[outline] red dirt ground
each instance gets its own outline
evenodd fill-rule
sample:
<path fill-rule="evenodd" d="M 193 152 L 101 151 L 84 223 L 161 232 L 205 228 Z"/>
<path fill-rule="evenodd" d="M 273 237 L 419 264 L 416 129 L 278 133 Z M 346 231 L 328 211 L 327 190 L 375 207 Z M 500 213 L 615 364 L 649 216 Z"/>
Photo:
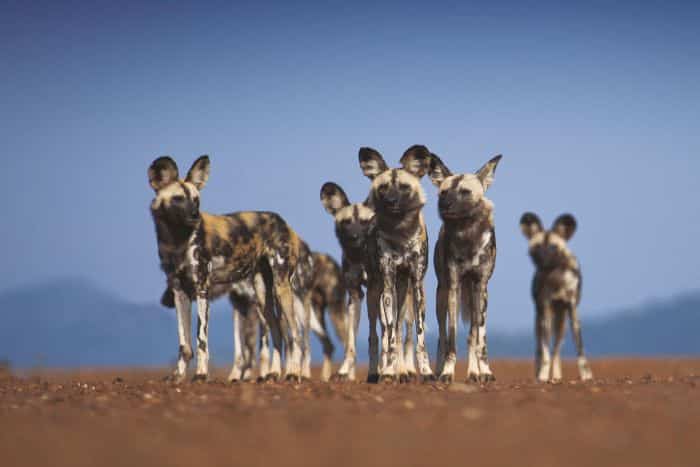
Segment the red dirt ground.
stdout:
<path fill-rule="evenodd" d="M 308 466 L 435 465 L 508 466 L 700 466 L 700 360 L 595 360 L 591 363 L 597 379 L 588 385 L 574 380 L 575 368 L 568 362 L 563 385 L 541 385 L 533 383 L 531 362 L 495 361 L 493 365 L 498 381 L 485 387 L 457 383 L 450 386 L 435 384 L 383 385 L 306 383 L 301 385 L 248 383 L 231 386 L 223 384 L 224 373 L 217 373 L 213 383 L 175 386 L 159 381 L 166 371 L 126 369 L 34 373 L 23 377 L 0 376 L 0 466 L 75 466 L 158 465 L 183 466 L 218 464 L 249 466 L 292 465 Z"/>

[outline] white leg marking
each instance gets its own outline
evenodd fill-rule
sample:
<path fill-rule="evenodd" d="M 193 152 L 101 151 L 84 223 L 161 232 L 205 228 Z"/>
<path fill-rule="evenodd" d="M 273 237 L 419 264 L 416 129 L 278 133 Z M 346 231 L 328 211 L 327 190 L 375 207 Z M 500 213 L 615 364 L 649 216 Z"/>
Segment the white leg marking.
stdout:
<path fill-rule="evenodd" d="M 208 375 L 209 351 L 208 346 L 208 331 L 209 309 L 209 302 L 206 297 L 198 296 L 197 299 L 198 325 L 197 342 L 197 368 L 196 375 L 200 377 L 207 377 Z"/>
<path fill-rule="evenodd" d="M 181 290 L 174 290 L 178 331 L 179 345 L 179 349 L 177 365 L 174 374 L 175 380 L 181 382 L 185 378 L 187 367 L 193 355 L 191 344 L 192 340 L 191 331 L 191 299 Z"/>
<path fill-rule="evenodd" d="M 549 345 L 551 340 L 551 310 L 547 305 L 541 312 L 538 322 L 539 327 L 538 342 L 539 347 L 538 352 L 539 368 L 537 378 L 540 382 L 546 382 L 550 379 L 551 365 L 551 361 Z"/>
<path fill-rule="evenodd" d="M 338 372 L 339 376 L 349 376 L 350 372 L 354 372 L 356 357 L 356 341 L 355 324 L 359 316 L 361 304 L 361 294 L 354 292 L 350 294 L 348 306 L 348 316 L 346 320 L 345 319 L 347 336 L 345 346 L 345 354 L 344 359 Z"/>
<path fill-rule="evenodd" d="M 234 362 L 233 367 L 229 375 L 228 380 L 229 382 L 240 381 L 242 377 L 243 367 L 243 362 L 244 358 L 242 352 L 241 344 L 243 337 L 241 331 L 240 318 L 241 320 L 240 311 L 233 309 L 234 357 Z"/>

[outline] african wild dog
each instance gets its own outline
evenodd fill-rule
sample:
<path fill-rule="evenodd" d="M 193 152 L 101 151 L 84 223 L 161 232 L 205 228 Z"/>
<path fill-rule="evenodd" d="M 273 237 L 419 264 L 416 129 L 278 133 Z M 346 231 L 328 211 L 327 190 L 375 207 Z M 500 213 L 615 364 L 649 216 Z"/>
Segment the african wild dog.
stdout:
<path fill-rule="evenodd" d="M 521 217 L 520 224 L 523 233 L 529 242 L 529 253 L 535 265 L 536 270 L 532 285 L 532 293 L 536 308 L 536 321 L 535 325 L 536 341 L 536 376 L 539 381 L 545 382 L 550 380 L 550 369 L 552 381 L 560 381 L 562 377 L 560 353 L 566 320 L 568 314 L 577 352 L 579 375 L 582 380 L 590 380 L 593 376 L 584 353 L 578 310 L 581 297 L 582 278 L 578 261 L 568 247 L 567 243 L 575 233 L 577 226 L 575 218 L 569 214 L 564 214 L 558 217 L 549 231 L 545 231 L 538 215 L 528 212 Z M 554 327 L 554 340 L 553 355 L 550 360 L 550 351 L 552 320 Z"/>
<path fill-rule="evenodd" d="M 359 313 L 355 318 L 355 322 L 351 324 L 348 315 L 345 300 L 346 294 L 342 276 L 341 268 L 333 258 L 326 254 L 313 252 L 314 271 L 311 292 L 311 301 L 313 314 L 312 327 L 322 344 L 324 357 L 321 373 L 321 380 L 326 382 L 330 379 L 332 371 L 332 356 L 334 349 L 326 324 L 326 309 L 336 333 L 346 350 L 348 346 L 348 333 L 351 326 L 357 327 Z"/>
<path fill-rule="evenodd" d="M 347 317 L 348 323 L 354 323 L 353 327 L 348 325 L 348 336 L 345 342 L 345 356 L 343 364 L 334 379 L 355 381 L 355 338 L 360 319 L 362 300 L 364 296 L 363 287 L 367 287 L 367 271 L 368 267 L 367 240 L 373 225 L 374 211 L 367 206 L 367 202 L 351 204 L 347 196 L 340 186 L 331 182 L 326 182 L 321 189 L 321 200 L 327 212 L 334 217 L 336 236 L 339 241 L 343 253 L 342 264 L 342 273 L 343 283 L 349 294 Z M 408 293 L 408 298 L 404 302 L 405 325 L 407 330 L 404 345 L 404 367 L 410 380 L 415 377 L 415 369 L 412 338 L 413 312 L 405 310 L 411 307 L 412 299 Z M 370 348 L 377 345 L 376 325 L 377 313 L 370 314 L 370 333 L 369 342 Z M 370 368 L 378 368 L 377 354 L 370 353 Z M 376 382 L 379 376 L 376 371 L 368 376 L 368 381 Z"/>
<path fill-rule="evenodd" d="M 347 316 L 347 336 L 345 342 L 345 353 L 343 362 L 335 378 L 339 380 L 355 380 L 356 352 L 356 337 L 364 293 L 362 289 L 367 283 L 367 241 L 374 216 L 374 211 L 362 203 L 350 204 L 347 196 L 340 186 L 329 181 L 322 186 L 320 196 L 322 204 L 328 213 L 335 217 L 335 232 L 342 249 L 342 277 L 344 286 L 349 294 Z M 370 368 L 376 368 L 377 362 L 373 361 L 370 352 Z M 370 348 L 372 345 L 372 338 L 376 339 L 376 332 L 370 334 Z M 370 329 L 374 328 L 376 318 L 370 322 Z"/>
<path fill-rule="evenodd" d="M 440 376 L 440 381 L 453 382 L 457 357 L 456 351 L 457 317 L 461 302 L 461 314 L 463 321 L 470 321 L 470 330 L 468 340 L 468 379 L 472 381 L 487 382 L 495 379 L 489 366 L 486 337 L 486 323 L 488 300 L 488 283 L 493 273 L 496 259 L 496 241 L 492 202 L 484 194 L 492 183 L 501 155 L 493 158 L 474 174 L 453 174 L 434 153 L 431 157 L 430 176 L 434 185 L 439 189 L 438 211 L 443 222 L 435 248 L 434 263 L 438 281 L 436 307 L 439 331 L 438 360 L 436 370 Z"/>
<path fill-rule="evenodd" d="M 428 255 L 428 238 L 422 210 L 426 200 L 420 181 L 429 168 L 431 154 L 425 146 L 414 145 L 405 152 L 400 161 L 402 168 L 390 169 L 380 154 L 372 148 L 360 148 L 359 163 L 363 172 L 372 182 L 367 204 L 376 212 L 367 243 L 368 273 L 368 309 L 370 321 L 370 379 L 378 379 L 380 371 L 383 381 L 394 381 L 398 373 L 399 381 L 407 381 L 408 377 L 401 345 L 402 325 L 409 307 L 415 320 L 417 337 L 416 357 L 420 374 L 426 381 L 434 378 L 425 344 L 425 308 L 424 277 L 427 269 Z M 382 348 L 381 369 L 377 368 L 377 342 L 374 324 L 379 313 L 382 331 Z M 411 301 L 410 306 L 403 306 Z"/>
<path fill-rule="evenodd" d="M 252 275 L 264 262 L 270 268 L 274 293 L 281 310 L 282 334 L 278 322 L 270 316 L 265 316 L 271 324 L 275 350 L 267 377 L 279 378 L 283 336 L 287 348 L 286 377 L 292 381 L 300 378 L 300 344 L 295 323 L 293 296 L 290 280 L 297 263 L 298 238 L 290 236 L 290 228 L 278 214 L 267 212 L 241 212 L 218 216 L 201 212 L 199 208 L 199 192 L 207 182 L 210 166 L 209 158 L 205 155 L 196 160 L 183 181 L 179 177 L 177 165 L 170 157 L 164 156 L 155 160 L 148 169 L 149 183 L 157 194 L 151 204 L 151 212 L 155 223 L 161 267 L 166 274 L 168 285 L 173 291 L 177 313 L 178 331 L 180 345 L 178 363 L 172 378 L 177 382 L 184 380 L 187 367 L 193 355 L 191 347 L 191 301 L 196 299 L 198 312 L 197 349 L 197 368 L 194 380 L 206 380 L 208 376 L 209 350 L 208 342 L 209 301 L 230 292 L 233 284 Z"/>

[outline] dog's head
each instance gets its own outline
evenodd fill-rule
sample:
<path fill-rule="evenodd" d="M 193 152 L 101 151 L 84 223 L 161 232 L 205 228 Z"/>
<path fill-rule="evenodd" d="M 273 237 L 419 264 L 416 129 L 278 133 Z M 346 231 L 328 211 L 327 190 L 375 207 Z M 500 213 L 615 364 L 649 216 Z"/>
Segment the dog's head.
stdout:
<path fill-rule="evenodd" d="M 474 212 L 485 203 L 490 206 L 490 202 L 485 196 L 485 192 L 493 182 L 497 166 L 501 159 L 501 155 L 496 156 L 489 161 L 475 173 L 453 174 L 436 154 L 431 154 L 429 174 L 432 182 L 439 190 L 439 201 L 438 206 L 440 215 L 443 220 L 450 219 L 458 219 L 471 217 Z"/>
<path fill-rule="evenodd" d="M 210 164 L 209 157 L 205 155 L 197 159 L 193 164 L 184 180 L 179 178 L 177 165 L 173 159 L 167 156 L 161 157 L 155 160 L 148 169 L 149 184 L 154 190 L 156 195 L 151 205 L 152 212 L 172 224 L 192 226 L 196 225 L 200 219 L 200 191 L 205 185 L 209 176 Z"/>
<path fill-rule="evenodd" d="M 379 152 L 371 148 L 361 148 L 359 152 L 359 160 L 362 171 L 372 182 L 370 193 L 367 202 L 379 215 L 399 216 L 404 213 L 421 209 L 427 200 L 419 180 L 428 172 L 430 161 L 430 151 L 424 146 L 414 145 L 405 152 L 400 161 L 402 168 L 390 169 Z"/>
<path fill-rule="evenodd" d="M 544 230 L 542 222 L 536 214 L 528 212 L 521 217 L 520 224 L 521 230 L 529 242 L 529 254 L 538 269 L 554 269 L 567 267 L 572 256 L 567 243 L 573 236 L 577 227 L 577 222 L 571 214 L 563 214 L 556 219 L 549 231 Z"/>
<path fill-rule="evenodd" d="M 350 204 L 347 196 L 340 186 L 331 182 L 327 182 L 322 186 L 320 196 L 321 201 L 326 211 L 334 217 L 335 223 L 336 234 L 342 246 L 345 248 L 355 249 L 361 247 L 366 242 L 371 223 L 374 217 L 374 211 L 363 203 Z"/>

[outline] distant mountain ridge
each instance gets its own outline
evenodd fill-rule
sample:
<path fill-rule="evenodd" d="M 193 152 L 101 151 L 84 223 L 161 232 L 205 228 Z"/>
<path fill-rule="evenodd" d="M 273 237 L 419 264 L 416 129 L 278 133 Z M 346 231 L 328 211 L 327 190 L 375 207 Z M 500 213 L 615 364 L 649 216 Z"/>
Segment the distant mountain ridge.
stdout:
<path fill-rule="evenodd" d="M 0 294 L 1 323 L 0 328 L 0 360 L 7 359 L 16 367 L 134 366 L 160 366 L 172 364 L 177 352 L 176 326 L 174 312 L 157 305 L 142 305 L 126 303 L 83 279 L 66 279 L 46 283 L 35 287 L 24 287 Z M 700 329 L 700 290 L 630 308 L 604 319 L 585 321 L 583 328 L 585 345 L 589 356 L 685 356 L 700 355 L 700 340 L 696 334 Z M 213 307 L 210 332 L 213 364 L 225 366 L 231 365 L 233 350 L 231 309 L 226 300 L 219 300 Z M 489 352 L 494 357 L 531 357 L 534 349 L 533 333 L 506 334 L 491 330 L 489 337 Z M 361 336 L 358 340 L 358 355 L 364 362 L 367 358 L 367 339 Z M 435 334 L 428 334 L 427 342 L 430 355 L 434 360 L 437 341 Z M 464 355 L 466 336 L 460 332 L 459 352 Z M 319 360 L 320 353 L 316 339 L 312 337 L 315 361 Z M 572 355 L 571 340 L 567 334 L 566 353 Z M 341 348 L 337 345 L 336 360 L 341 357 Z"/>

